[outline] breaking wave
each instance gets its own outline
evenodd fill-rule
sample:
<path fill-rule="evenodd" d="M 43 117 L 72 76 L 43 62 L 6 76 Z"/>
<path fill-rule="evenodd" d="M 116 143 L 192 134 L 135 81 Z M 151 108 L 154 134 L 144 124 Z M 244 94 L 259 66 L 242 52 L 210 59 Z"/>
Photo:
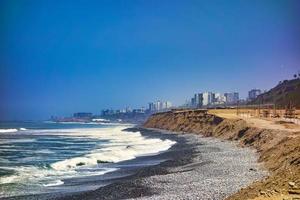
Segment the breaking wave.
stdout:
<path fill-rule="evenodd" d="M 7 133 L 12 132 L 16 132 L 19 130 L 17 129 L 0 129 L 0 133 Z"/>
<path fill-rule="evenodd" d="M 95 130 L 87 130 L 83 132 L 90 137 L 96 137 L 96 138 L 109 140 L 110 142 L 104 145 L 104 148 L 95 149 L 90 153 L 83 156 L 77 157 L 72 158 L 57 162 L 52 164 L 51 167 L 56 170 L 68 170 L 85 166 L 91 167 L 96 166 L 100 163 L 105 163 L 109 162 L 114 163 L 133 159 L 140 156 L 151 155 L 156 154 L 160 152 L 168 150 L 168 149 L 177 142 L 169 140 L 153 139 L 143 137 L 140 132 L 130 132 L 122 130 L 123 128 L 118 127 L 116 128 L 108 128 L 112 130 L 107 131 L 107 129 Z"/>
<path fill-rule="evenodd" d="M 26 158 L 19 158 L 17 162 L 26 163 L 30 163 L 34 160 L 42 163 L 45 155 L 49 156 L 54 155 L 57 150 L 56 148 L 62 148 L 58 150 L 67 153 L 73 152 L 78 150 L 69 149 L 61 145 L 70 145 L 71 140 L 66 140 L 67 137 L 77 141 L 72 145 L 82 145 L 84 142 L 96 145 L 90 150 L 80 147 L 84 154 L 73 157 L 65 157 L 59 160 L 59 156 L 64 155 L 68 155 L 63 153 L 58 155 L 57 159 L 53 159 L 52 164 L 47 156 L 47 160 L 51 163 L 41 166 L 32 165 L 28 166 L 14 166 L 0 167 L 1 171 L 12 171 L 15 173 L 0 177 L 0 187 L 5 186 L 2 184 L 18 184 L 37 185 L 48 188 L 54 187 L 60 185 L 64 185 L 65 179 L 102 175 L 119 169 L 108 163 L 116 163 L 136 158 L 140 156 L 154 155 L 167 150 L 177 142 L 166 139 L 151 138 L 145 137 L 139 132 L 130 132 L 123 129 L 132 127 L 132 125 L 115 126 L 99 128 L 58 129 L 36 130 L 30 130 L 30 135 L 37 135 L 37 138 L 19 138 L 7 140 L 2 140 L 0 143 L 4 149 L 7 145 L 26 143 L 34 144 L 38 143 L 41 144 L 45 141 L 58 145 L 55 149 L 51 147 L 38 149 L 35 153 L 41 157 L 33 156 L 28 154 Z M 53 136 L 57 138 L 54 140 L 48 140 Z M 98 143 L 94 141 L 106 141 Z M 17 149 L 10 149 L 13 150 L 20 151 Z M 18 131 L 16 128 L 12 130 Z"/>
<path fill-rule="evenodd" d="M 97 150 L 89 154 L 79 157 L 72 158 L 57 162 L 51 165 L 51 167 L 57 170 L 67 170 L 83 166 L 91 166 L 89 167 L 96 166 L 100 163 L 114 163 L 133 159 L 139 156 L 150 155 L 156 154 L 162 151 L 167 150 L 175 143 L 169 140 L 163 141 L 153 139 L 146 141 L 139 141 L 138 143 L 130 145 L 122 145 L 114 147 L 108 147 L 103 149 Z M 154 144 L 157 148 L 152 148 Z"/>
<path fill-rule="evenodd" d="M 14 128 L 10 128 L 12 129 L 0 129 L 0 133 L 11 133 L 21 131 L 25 131 L 28 129 L 24 128 L 18 128 L 20 129 Z"/>

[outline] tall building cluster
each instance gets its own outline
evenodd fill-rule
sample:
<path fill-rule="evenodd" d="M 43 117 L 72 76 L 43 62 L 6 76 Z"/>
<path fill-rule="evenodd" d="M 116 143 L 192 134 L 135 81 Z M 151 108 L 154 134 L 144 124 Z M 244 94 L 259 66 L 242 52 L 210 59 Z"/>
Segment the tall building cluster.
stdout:
<path fill-rule="evenodd" d="M 224 94 L 226 101 L 227 104 L 236 104 L 239 100 L 239 93 L 237 92 L 232 92 L 230 93 L 224 93 Z"/>
<path fill-rule="evenodd" d="M 123 109 L 116 109 L 118 110 L 108 109 L 102 110 L 102 111 L 101 115 L 104 116 L 123 115 L 134 114 L 147 114 L 156 112 L 161 111 L 165 111 L 171 108 L 172 107 L 172 103 L 169 101 L 158 101 L 160 100 L 153 102 L 149 103 L 149 105 L 148 109 L 145 109 L 144 107 L 132 109 L 129 107 L 127 107 Z"/>
<path fill-rule="evenodd" d="M 219 93 L 208 92 L 205 92 L 201 93 L 196 93 L 192 98 L 190 102 L 190 107 L 198 108 L 203 107 L 213 106 L 218 105 L 225 105 L 236 104 L 239 100 L 239 93 L 237 92 L 223 93 L 225 94 Z"/>
<path fill-rule="evenodd" d="M 149 105 L 148 109 L 150 112 L 154 112 L 166 110 L 171 108 L 172 107 L 172 103 L 169 101 L 161 101 L 159 100 L 155 102 L 150 102 Z"/>
<path fill-rule="evenodd" d="M 247 100 L 240 99 L 239 93 L 237 92 L 217 93 L 212 92 L 208 92 L 196 93 L 186 104 L 186 106 L 193 108 L 197 108 L 215 106 L 227 106 L 236 105 L 237 103 L 241 103 L 243 104 L 249 102 L 250 102 L 258 97 L 263 92 L 259 89 L 253 89 L 248 92 L 248 95 Z"/>
<path fill-rule="evenodd" d="M 257 98 L 257 96 L 261 94 L 262 93 L 260 89 L 253 89 L 249 91 L 248 94 L 248 100 L 251 101 Z"/>

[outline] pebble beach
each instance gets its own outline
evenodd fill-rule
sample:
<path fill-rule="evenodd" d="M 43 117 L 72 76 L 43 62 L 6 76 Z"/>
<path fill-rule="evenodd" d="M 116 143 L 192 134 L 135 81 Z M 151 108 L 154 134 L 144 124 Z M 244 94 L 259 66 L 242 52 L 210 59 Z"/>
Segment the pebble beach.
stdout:
<path fill-rule="evenodd" d="M 261 179 L 268 174 L 257 161 L 257 155 L 253 149 L 237 147 L 234 143 L 213 138 L 192 134 L 176 134 L 166 131 L 144 129 L 140 131 L 146 136 L 172 139 L 177 142 L 171 149 L 161 154 L 153 156 L 151 159 L 164 159 L 165 161 L 157 165 L 140 169 L 130 176 L 121 179 L 111 184 L 92 191 L 56 197 L 53 199 L 136 199 L 224 199 L 242 188 L 247 186 L 253 182 Z"/>

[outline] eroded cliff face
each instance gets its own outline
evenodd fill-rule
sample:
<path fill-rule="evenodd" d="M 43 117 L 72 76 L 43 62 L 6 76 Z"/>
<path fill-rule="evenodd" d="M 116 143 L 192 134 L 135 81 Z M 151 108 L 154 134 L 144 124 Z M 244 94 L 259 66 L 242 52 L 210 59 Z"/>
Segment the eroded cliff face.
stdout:
<path fill-rule="evenodd" d="M 171 112 L 159 113 L 158 113 L 152 116 L 145 122 L 144 127 L 151 128 L 156 128 L 169 130 L 179 132 L 187 132 L 207 134 L 211 134 L 213 130 L 217 125 L 223 121 L 223 119 L 219 117 L 212 115 L 206 114 L 202 112 L 173 112 L 169 111 Z"/>
<path fill-rule="evenodd" d="M 255 148 L 259 154 L 259 159 L 270 172 L 270 176 L 263 180 L 252 184 L 247 188 L 242 189 L 236 194 L 235 194 L 227 199 L 252 199 L 258 197 L 264 199 L 274 199 L 282 194 L 289 195 L 289 197 L 300 197 L 300 133 L 293 133 L 282 131 L 263 129 L 248 126 L 245 120 L 239 119 L 224 119 L 214 115 L 204 113 L 203 111 L 181 111 L 179 112 L 171 111 L 164 113 L 159 113 L 152 116 L 148 119 L 144 125 L 147 128 L 155 128 L 168 130 L 177 132 L 182 134 L 186 132 L 200 134 L 207 136 L 217 137 L 223 139 L 235 141 L 241 146 L 250 147 Z"/>

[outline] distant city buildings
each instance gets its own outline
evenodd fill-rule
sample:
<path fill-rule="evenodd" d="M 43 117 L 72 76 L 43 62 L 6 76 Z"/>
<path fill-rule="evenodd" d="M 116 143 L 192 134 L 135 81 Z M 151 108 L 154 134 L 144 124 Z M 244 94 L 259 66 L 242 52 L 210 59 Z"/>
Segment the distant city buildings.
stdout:
<path fill-rule="evenodd" d="M 126 109 L 117 109 L 119 110 L 108 109 L 102 110 L 101 115 L 102 116 L 110 116 L 119 115 L 119 116 L 131 114 L 131 115 L 138 114 L 145 114 L 154 113 L 160 111 L 164 111 L 169 109 L 172 107 L 172 103 L 169 101 L 163 101 L 157 100 L 159 101 L 151 102 L 150 101 L 149 105 L 148 109 L 145 109 L 145 107 L 138 108 L 132 109 L 129 107 L 124 108 Z"/>
<path fill-rule="evenodd" d="M 170 101 L 164 101 L 158 100 L 154 102 L 150 102 L 147 109 L 144 107 L 132 109 L 130 107 L 126 107 L 122 109 L 112 110 L 114 109 L 108 109 L 102 110 L 101 115 L 94 115 L 88 112 L 78 112 L 73 114 L 73 117 L 62 117 L 64 118 L 56 117 L 50 117 L 54 121 L 62 121 L 83 122 L 94 121 L 98 119 L 103 120 L 101 117 L 106 118 L 112 120 L 112 119 L 128 121 L 132 119 L 138 120 L 140 118 L 146 119 L 150 115 L 153 113 L 167 111 L 172 108 L 174 108 Z M 260 89 L 253 89 L 248 92 L 248 96 L 247 100 L 240 99 L 238 92 L 229 92 L 223 93 L 215 92 L 217 93 L 207 91 L 202 93 L 195 93 L 192 98 L 186 101 L 182 108 L 215 108 L 220 107 L 233 106 L 237 104 L 244 104 L 257 98 L 262 92 Z"/>
<path fill-rule="evenodd" d="M 261 94 L 262 93 L 260 89 L 253 89 L 249 91 L 248 94 L 248 100 L 251 101 L 257 98 L 257 96 Z"/>
<path fill-rule="evenodd" d="M 192 107 L 197 108 L 198 108 L 202 107 L 203 101 L 203 94 L 201 93 L 196 93 L 192 99 L 191 98 L 191 103 Z"/>
<path fill-rule="evenodd" d="M 190 103 L 185 104 L 189 107 L 194 108 L 208 107 L 213 106 L 225 105 L 229 105 L 236 104 L 239 100 L 239 93 L 235 92 L 227 93 L 221 94 L 223 93 L 204 92 L 202 93 L 197 93 L 191 98 Z"/>
<path fill-rule="evenodd" d="M 147 105 L 149 105 L 148 110 L 150 112 L 154 112 L 166 110 L 171 108 L 172 107 L 172 103 L 170 101 L 166 101 L 164 102 L 159 100 L 155 102 L 151 102 Z"/>
<path fill-rule="evenodd" d="M 94 117 L 95 116 L 91 113 L 87 112 L 76 112 L 78 113 L 74 113 L 73 116 L 67 117 L 61 117 L 55 116 L 51 116 L 51 121 L 58 122 L 87 122 L 91 121 Z"/>
<path fill-rule="evenodd" d="M 163 109 L 163 102 L 162 102 L 158 100 L 159 101 L 157 101 L 154 103 L 155 107 L 155 111 L 159 111 Z"/>
<path fill-rule="evenodd" d="M 149 108 L 147 109 L 151 112 L 154 112 L 156 109 L 156 107 L 154 103 L 152 102 L 149 103 Z"/>
<path fill-rule="evenodd" d="M 214 93 L 210 92 L 204 92 L 203 94 L 202 92 L 203 102 L 202 100 L 202 105 L 205 106 L 211 105 L 214 101 Z"/>
<path fill-rule="evenodd" d="M 81 119 L 84 118 L 92 118 L 93 114 L 92 113 L 82 112 L 77 112 L 79 113 L 74 113 L 73 116 L 75 118 Z"/>
<path fill-rule="evenodd" d="M 145 113 L 146 111 L 144 107 L 135 109 L 132 109 L 128 107 L 124 109 L 119 109 L 115 110 L 111 109 L 105 109 L 101 111 L 101 116 L 105 116 L 120 115 L 131 114 L 135 114 L 140 113 L 138 114 Z"/>
<path fill-rule="evenodd" d="M 214 103 L 218 105 L 222 105 L 226 104 L 226 98 L 224 94 L 220 93 L 215 93 L 215 96 Z"/>
<path fill-rule="evenodd" d="M 132 112 L 135 113 L 145 113 L 146 111 L 144 107 L 137 109 L 133 109 Z"/>
<path fill-rule="evenodd" d="M 172 103 L 170 101 L 166 101 L 164 102 L 163 103 L 163 109 L 170 109 L 172 107 Z"/>
<path fill-rule="evenodd" d="M 239 93 L 237 92 L 232 92 L 230 93 L 225 93 L 224 95 L 226 99 L 226 104 L 236 104 L 239 100 Z"/>
<path fill-rule="evenodd" d="M 120 110 L 117 110 L 115 111 L 111 109 L 104 109 L 106 110 L 102 110 L 101 113 L 102 116 L 107 116 L 115 114 L 118 112 L 120 113 Z"/>

